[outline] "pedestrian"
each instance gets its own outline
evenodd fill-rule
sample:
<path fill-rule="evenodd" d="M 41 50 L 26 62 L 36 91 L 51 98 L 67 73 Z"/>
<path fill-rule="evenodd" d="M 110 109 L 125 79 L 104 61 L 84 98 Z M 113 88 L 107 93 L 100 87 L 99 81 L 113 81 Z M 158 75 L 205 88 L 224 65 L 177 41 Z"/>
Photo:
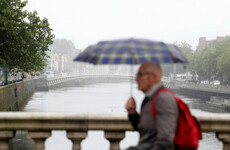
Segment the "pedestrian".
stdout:
<path fill-rule="evenodd" d="M 129 119 L 134 129 L 139 132 L 140 136 L 139 141 L 137 146 L 133 147 L 129 147 L 128 150 L 175 150 L 174 145 L 174 141 L 173 141 L 176 131 L 178 115 L 178 107 L 173 95 L 167 92 L 163 92 L 158 95 L 155 102 L 156 114 L 156 120 L 153 116 L 151 112 L 151 106 L 153 97 L 156 92 L 164 87 L 163 83 L 161 80 L 162 75 L 162 71 L 160 65 L 152 62 L 148 62 L 141 65 L 136 76 L 136 81 L 138 85 L 138 90 L 142 91 L 146 95 L 142 102 L 141 109 L 140 113 L 137 112 L 136 107 L 136 103 L 133 97 L 129 98 L 125 106 L 126 110 L 127 110 Z"/>

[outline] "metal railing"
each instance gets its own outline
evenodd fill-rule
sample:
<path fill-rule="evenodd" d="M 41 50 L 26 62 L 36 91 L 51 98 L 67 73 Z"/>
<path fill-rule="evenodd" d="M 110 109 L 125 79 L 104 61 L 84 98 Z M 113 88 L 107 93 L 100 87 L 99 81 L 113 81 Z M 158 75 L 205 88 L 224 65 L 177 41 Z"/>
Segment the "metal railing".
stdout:
<path fill-rule="evenodd" d="M 81 141 L 87 137 L 87 132 L 90 130 L 100 130 L 104 131 L 104 136 L 110 143 L 110 150 L 120 150 L 119 144 L 121 140 L 125 137 L 125 132 L 128 131 L 133 131 L 133 130 L 125 114 L 101 115 L 103 114 L 91 114 L 67 113 L 59 112 L 61 113 L 43 112 L 0 112 L 0 150 L 8 150 L 8 144 L 9 140 L 13 137 L 16 130 L 27 130 L 29 135 L 36 143 L 36 150 L 44 150 L 45 148 L 44 141 L 50 136 L 52 130 L 66 130 L 67 134 L 66 133 L 67 138 L 71 140 L 73 144 L 72 150 L 81 150 Z M 215 132 L 219 140 L 223 142 L 223 150 L 230 150 L 230 114 L 204 114 L 200 115 L 196 115 L 200 123 L 203 132 Z"/>

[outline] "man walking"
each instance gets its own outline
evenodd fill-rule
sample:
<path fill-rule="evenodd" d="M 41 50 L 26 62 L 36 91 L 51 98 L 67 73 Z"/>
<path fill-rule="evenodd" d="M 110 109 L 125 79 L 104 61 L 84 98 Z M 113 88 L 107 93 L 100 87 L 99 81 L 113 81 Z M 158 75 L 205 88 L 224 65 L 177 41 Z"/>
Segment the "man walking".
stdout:
<path fill-rule="evenodd" d="M 140 114 L 137 113 L 135 100 L 131 97 L 127 102 L 125 107 L 128 112 L 129 119 L 134 129 L 140 133 L 140 137 L 139 142 L 137 146 L 128 148 L 128 150 L 174 150 L 174 143 L 173 139 L 175 135 L 176 131 L 178 115 L 178 107 L 176 102 L 174 98 L 170 93 L 166 92 L 161 92 L 157 97 L 155 102 L 156 116 L 156 120 L 153 116 L 151 111 L 153 95 L 160 89 L 164 88 L 163 84 L 161 80 L 162 75 L 162 71 L 160 65 L 152 62 L 148 62 L 141 65 L 139 69 L 136 77 L 136 81 L 138 85 L 138 89 L 145 94 L 145 98 L 142 103 L 141 110 Z"/>

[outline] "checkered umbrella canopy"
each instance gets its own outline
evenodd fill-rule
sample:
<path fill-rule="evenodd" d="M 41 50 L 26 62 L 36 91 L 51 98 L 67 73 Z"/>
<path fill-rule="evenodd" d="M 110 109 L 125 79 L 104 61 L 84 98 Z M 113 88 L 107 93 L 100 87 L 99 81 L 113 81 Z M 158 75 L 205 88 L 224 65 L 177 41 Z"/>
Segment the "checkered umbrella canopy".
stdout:
<path fill-rule="evenodd" d="M 153 41 L 145 39 L 137 39 L 131 38 L 129 39 L 124 39 L 108 41 L 102 41 L 97 44 L 88 47 L 74 59 L 74 61 L 89 62 L 87 63 L 98 64 L 140 64 L 145 62 L 166 63 L 188 63 L 188 62 L 185 56 L 183 55 L 178 47 L 172 44 L 166 44 L 162 42 Z"/>

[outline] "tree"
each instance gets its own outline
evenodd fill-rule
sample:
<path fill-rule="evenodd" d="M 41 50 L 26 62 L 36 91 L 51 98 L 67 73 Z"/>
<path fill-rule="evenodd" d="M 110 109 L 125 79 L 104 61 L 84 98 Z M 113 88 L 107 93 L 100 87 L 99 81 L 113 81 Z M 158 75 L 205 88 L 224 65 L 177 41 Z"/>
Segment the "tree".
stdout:
<path fill-rule="evenodd" d="M 217 67 L 221 83 L 225 82 L 223 81 L 224 79 L 222 78 L 226 78 L 227 79 L 226 83 L 229 83 L 230 81 L 230 69 L 229 71 L 230 65 L 230 37 L 224 37 L 226 38 L 222 41 L 219 41 L 216 46 L 216 50 L 219 54 L 217 58 Z"/>
<path fill-rule="evenodd" d="M 202 61 L 204 56 L 203 53 L 203 51 L 196 51 L 194 54 L 193 59 L 192 63 L 193 62 L 192 70 L 193 69 L 199 77 L 199 79 L 201 79 L 205 78 L 206 73 L 204 69 L 202 67 L 204 66 L 204 62 Z"/>
<path fill-rule="evenodd" d="M 27 1 L 15 0 L 1 0 L 0 3 L 0 66 L 6 68 L 5 71 L 10 70 L 8 71 L 14 70 L 22 72 L 32 72 L 41 71 L 45 67 L 47 54 L 45 53 L 49 50 L 48 46 L 53 43 L 54 34 L 53 36 L 52 30 L 49 26 L 49 21 L 45 18 L 41 20 L 36 11 L 32 12 L 28 12 L 22 9 L 27 5 Z"/>
<path fill-rule="evenodd" d="M 218 41 L 216 40 L 209 44 L 208 47 L 207 47 L 201 51 L 196 51 L 194 56 L 193 67 L 193 68 L 198 75 L 201 80 L 212 80 L 217 79 L 221 81 L 221 84 L 224 76 L 228 77 L 229 75 L 229 70 L 228 72 L 230 66 L 229 61 L 230 61 L 229 56 L 230 58 L 230 38 L 228 37 L 224 37 L 226 38 L 222 41 Z"/>
<path fill-rule="evenodd" d="M 217 74 L 217 58 L 218 54 L 216 50 L 212 48 L 208 47 L 200 51 L 196 51 L 195 53 L 194 64 L 193 68 L 198 75 L 200 80 L 207 80 L 207 78 L 210 82 L 211 78 L 211 77 L 215 77 Z"/>

